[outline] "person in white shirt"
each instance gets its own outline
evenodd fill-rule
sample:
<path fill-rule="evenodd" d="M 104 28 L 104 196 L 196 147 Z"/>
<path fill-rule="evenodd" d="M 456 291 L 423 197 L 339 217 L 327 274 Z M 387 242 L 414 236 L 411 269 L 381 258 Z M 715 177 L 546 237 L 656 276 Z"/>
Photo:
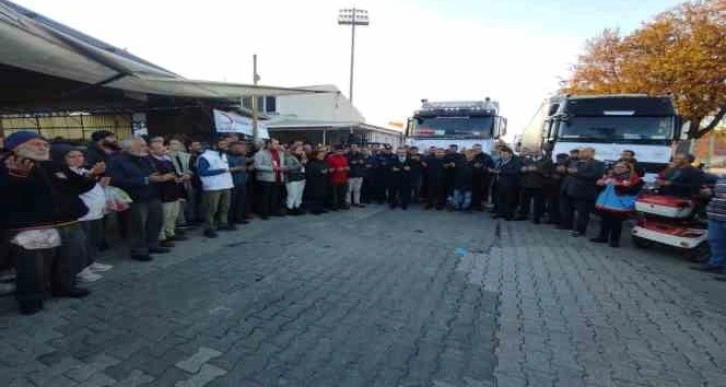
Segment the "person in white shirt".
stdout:
<path fill-rule="evenodd" d="M 231 200 L 231 191 L 234 186 L 226 153 L 230 141 L 225 137 L 221 137 L 216 140 L 216 149 L 210 149 L 201 154 L 197 162 L 197 172 L 201 180 L 203 192 L 202 204 L 204 220 L 204 236 L 211 238 L 217 238 L 217 230 L 228 231 L 236 230 L 235 226 L 228 223 L 228 216 Z"/>

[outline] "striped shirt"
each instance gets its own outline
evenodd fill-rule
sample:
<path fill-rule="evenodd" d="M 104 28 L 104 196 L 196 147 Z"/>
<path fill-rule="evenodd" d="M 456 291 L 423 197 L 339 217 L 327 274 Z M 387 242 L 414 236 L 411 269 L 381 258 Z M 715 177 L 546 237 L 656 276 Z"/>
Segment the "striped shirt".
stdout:
<path fill-rule="evenodd" d="M 714 190 L 715 196 L 711 200 L 707 208 L 708 219 L 719 221 L 726 222 L 726 177 L 721 177 L 717 182 Z"/>

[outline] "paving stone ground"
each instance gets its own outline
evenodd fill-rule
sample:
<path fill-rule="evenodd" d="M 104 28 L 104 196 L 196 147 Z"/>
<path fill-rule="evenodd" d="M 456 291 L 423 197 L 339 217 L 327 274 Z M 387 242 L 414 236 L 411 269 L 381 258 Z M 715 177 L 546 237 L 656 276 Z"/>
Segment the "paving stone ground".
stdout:
<path fill-rule="evenodd" d="M 7 307 L 0 315 L 0 386 L 466 386 L 726 386 L 726 285 L 687 269 L 689 265 L 665 250 L 641 251 L 628 246 L 614 251 L 546 226 L 495 221 L 483 214 L 388 210 L 379 206 L 350 212 L 257 222 L 214 241 L 197 238 L 179 244 L 174 253 L 144 264 L 110 257 L 116 268 L 92 287 L 93 294 L 85 300 L 51 300 L 42 314 L 23 318 Z"/>

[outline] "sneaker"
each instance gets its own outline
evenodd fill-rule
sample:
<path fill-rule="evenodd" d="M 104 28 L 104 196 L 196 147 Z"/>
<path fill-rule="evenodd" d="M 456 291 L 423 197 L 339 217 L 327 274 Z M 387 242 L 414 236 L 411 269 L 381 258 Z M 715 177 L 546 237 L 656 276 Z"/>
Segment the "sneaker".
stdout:
<path fill-rule="evenodd" d="M 597 237 L 595 238 L 591 238 L 590 241 L 596 243 L 606 243 L 609 241 L 605 238 Z"/>
<path fill-rule="evenodd" d="M 100 263 L 101 262 L 95 262 L 88 266 L 91 271 L 96 272 L 103 272 L 111 270 L 113 267 L 112 265 Z"/>
<path fill-rule="evenodd" d="M 218 230 L 221 231 L 236 231 L 237 229 L 237 227 L 231 224 L 227 225 L 218 227 Z"/>
<path fill-rule="evenodd" d="M 146 254 L 148 255 L 133 255 L 132 254 L 131 259 L 138 261 L 145 262 L 152 261 L 153 259 L 150 255 Z"/>
<path fill-rule="evenodd" d="M 91 271 L 89 267 L 85 267 L 80 273 L 78 273 L 76 277 L 79 282 L 86 283 L 90 283 L 95 282 L 101 279 L 103 277 L 102 276 Z"/>
<path fill-rule="evenodd" d="M 151 247 L 153 248 L 149 248 L 149 253 L 154 254 L 163 254 L 171 252 L 171 249 L 164 247 Z"/>
<path fill-rule="evenodd" d="M 218 236 L 217 232 L 211 229 L 208 229 L 204 231 L 204 236 L 208 238 L 217 238 Z"/>

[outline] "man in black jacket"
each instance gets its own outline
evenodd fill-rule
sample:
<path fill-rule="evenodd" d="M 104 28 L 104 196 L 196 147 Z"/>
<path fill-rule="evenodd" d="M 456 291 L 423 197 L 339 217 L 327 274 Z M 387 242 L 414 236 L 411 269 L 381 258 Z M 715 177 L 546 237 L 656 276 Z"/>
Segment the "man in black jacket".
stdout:
<path fill-rule="evenodd" d="M 503 218 L 508 221 L 513 220 L 516 203 L 516 193 L 519 189 L 519 183 L 520 163 L 519 159 L 515 157 L 511 149 L 507 148 L 503 148 L 500 152 L 501 158 L 495 163 L 495 167 L 490 172 L 494 173 L 496 190 L 494 194 L 495 196 L 495 212 L 493 218 Z"/>
<path fill-rule="evenodd" d="M 6 149 L 10 152 L 2 158 L 0 167 L 0 231 L 7 233 L 16 268 L 16 297 L 22 314 L 34 314 L 41 310 L 48 286 L 55 297 L 83 297 L 89 294 L 88 290 L 75 287 L 74 280 L 85 257 L 85 235 L 76 220 L 85 215 L 89 210 L 78 196 L 95 187 L 95 182 L 51 162 L 48 142 L 33 132 L 21 131 L 12 134 L 6 140 Z"/>
<path fill-rule="evenodd" d="M 475 144 L 472 148 L 474 152 L 474 168 L 471 208 L 476 211 L 483 211 L 483 207 L 484 203 L 488 202 L 489 196 L 489 186 L 491 182 L 489 171 L 494 166 L 494 162 L 489 154 L 483 152 L 483 147 L 479 144 Z"/>
<path fill-rule="evenodd" d="M 704 175 L 703 171 L 697 168 L 692 165 L 695 159 L 693 155 L 680 153 L 675 155 L 674 160 L 674 167 L 665 172 L 663 177 L 658 179 L 656 182 L 662 194 L 688 198 L 692 198 L 700 192 L 704 181 Z"/>
<path fill-rule="evenodd" d="M 395 157 L 391 158 L 389 166 L 388 183 L 388 199 L 390 208 L 393 209 L 400 205 L 403 210 L 407 210 L 412 194 L 412 164 L 407 152 L 404 148 L 399 148 Z"/>
<path fill-rule="evenodd" d="M 567 180 L 563 188 L 564 192 L 564 199 L 561 205 L 561 214 L 564 227 L 572 227 L 573 219 L 573 212 L 577 210 L 577 217 L 572 236 L 577 237 L 585 235 L 590 215 L 593 209 L 598 194 L 598 190 L 596 184 L 598 179 L 602 177 L 605 171 L 605 167 L 602 162 L 594 159 L 595 151 L 593 148 L 582 148 L 579 153 L 578 160 L 564 170 L 567 174 Z"/>
<path fill-rule="evenodd" d="M 445 151 L 439 148 L 434 151 L 434 156 L 427 159 L 423 164 L 427 181 L 426 184 L 428 190 L 427 197 L 427 202 L 426 209 L 436 208 L 438 210 L 442 210 L 446 202 L 446 197 L 444 184 L 445 182 L 445 165 L 447 161 L 445 158 Z"/>
<path fill-rule="evenodd" d="M 412 196 L 414 201 L 414 203 L 418 203 L 421 198 L 422 180 L 423 175 L 422 156 L 419 151 L 419 147 L 411 147 L 409 150 L 409 156 L 411 171 Z"/>
<path fill-rule="evenodd" d="M 544 183 L 544 192 L 548 217 L 548 223 L 560 227 L 560 202 L 562 181 L 565 174 L 564 169 L 566 169 L 569 162 L 569 156 L 565 153 L 556 154 L 556 162 L 550 165 L 550 169 L 546 175 Z"/>
<path fill-rule="evenodd" d="M 545 180 L 551 169 L 552 163 L 551 159 L 543 157 L 541 153 L 531 151 L 527 151 L 525 156 L 522 160 L 520 169 L 521 173 L 521 200 L 517 220 L 526 220 L 532 206 L 532 220 L 534 224 L 539 224 L 545 210 L 544 191 Z"/>
<path fill-rule="evenodd" d="M 131 258 L 140 261 L 151 261 L 150 253 L 165 253 L 171 251 L 159 245 L 159 237 L 163 223 L 163 212 L 160 197 L 159 184 L 176 180 L 176 173 L 158 174 L 148 159 L 148 149 L 144 139 L 136 138 L 123 142 L 124 151 L 110 161 L 107 173 L 111 178 L 111 184 L 126 191 L 133 200 L 127 215 L 126 225 L 127 227 L 126 234 L 129 240 Z"/>

